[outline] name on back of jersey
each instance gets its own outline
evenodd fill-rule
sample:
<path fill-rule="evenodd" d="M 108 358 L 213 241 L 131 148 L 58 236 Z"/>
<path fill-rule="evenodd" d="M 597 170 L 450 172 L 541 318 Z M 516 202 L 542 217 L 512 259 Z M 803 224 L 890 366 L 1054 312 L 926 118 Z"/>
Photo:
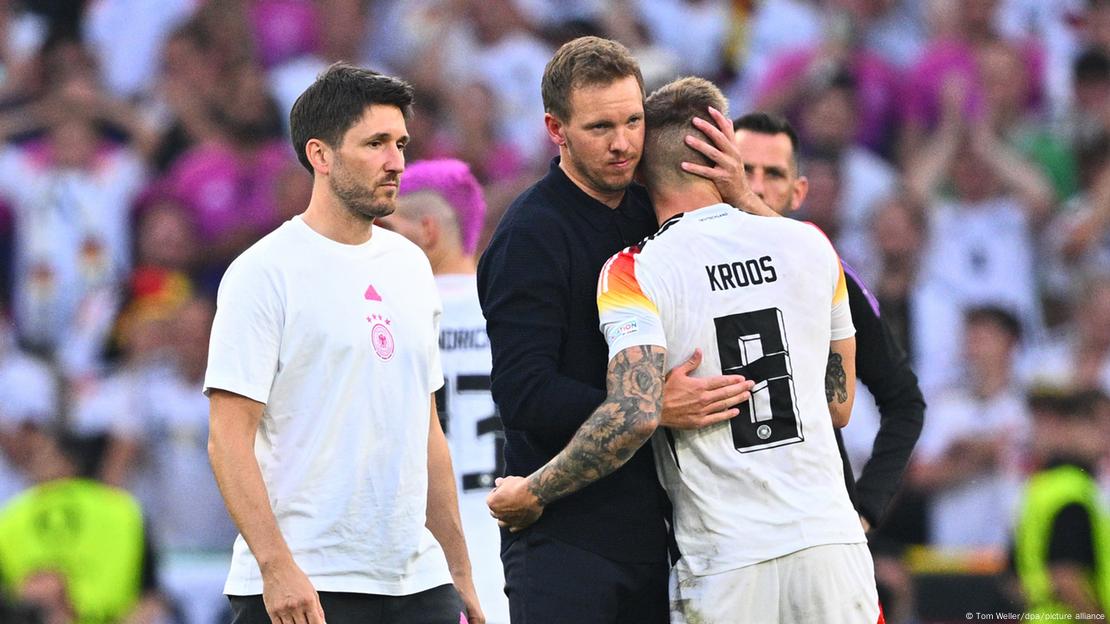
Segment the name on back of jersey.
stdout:
<path fill-rule="evenodd" d="M 439 346 L 442 351 L 469 350 L 486 349 L 489 345 L 488 338 L 484 327 L 476 327 L 472 328 L 443 328 L 440 333 Z"/>
<path fill-rule="evenodd" d="M 720 264 L 706 265 L 705 267 L 711 291 L 721 291 L 775 282 L 778 278 L 771 256 L 767 255 L 756 259 L 749 259 Z"/>

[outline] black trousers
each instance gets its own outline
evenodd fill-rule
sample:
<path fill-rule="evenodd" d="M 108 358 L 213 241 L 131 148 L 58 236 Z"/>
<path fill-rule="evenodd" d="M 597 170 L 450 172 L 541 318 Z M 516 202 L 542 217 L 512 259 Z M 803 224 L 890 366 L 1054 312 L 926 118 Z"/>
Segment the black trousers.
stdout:
<path fill-rule="evenodd" d="M 319 597 L 324 611 L 327 624 L 459 624 L 464 605 L 453 585 L 448 584 L 410 595 L 396 596 L 330 592 L 319 592 Z M 229 596 L 233 616 L 232 624 L 272 624 L 261 595 L 246 596 Z"/>
<path fill-rule="evenodd" d="M 507 545 L 502 554 L 512 624 L 669 624 L 668 578 L 670 568 L 664 560 L 658 563 L 629 563 L 617 562 L 533 531 L 528 531 Z"/>

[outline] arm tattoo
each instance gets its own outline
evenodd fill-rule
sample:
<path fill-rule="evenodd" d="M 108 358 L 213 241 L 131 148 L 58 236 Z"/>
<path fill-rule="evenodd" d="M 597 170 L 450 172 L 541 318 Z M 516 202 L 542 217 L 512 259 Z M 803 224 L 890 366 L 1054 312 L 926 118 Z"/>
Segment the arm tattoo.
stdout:
<path fill-rule="evenodd" d="M 831 403 L 835 400 L 839 403 L 845 403 L 848 399 L 847 384 L 846 373 L 844 369 L 842 356 L 838 353 L 830 352 L 827 365 L 825 381 L 827 402 Z"/>
<path fill-rule="evenodd" d="M 529 489 L 544 505 L 570 494 L 611 473 L 621 466 L 651 437 L 661 413 L 664 378 L 665 349 L 657 346 L 639 346 L 623 350 L 610 362 L 607 381 L 608 396 L 579 429 L 566 448 L 529 478 Z"/>

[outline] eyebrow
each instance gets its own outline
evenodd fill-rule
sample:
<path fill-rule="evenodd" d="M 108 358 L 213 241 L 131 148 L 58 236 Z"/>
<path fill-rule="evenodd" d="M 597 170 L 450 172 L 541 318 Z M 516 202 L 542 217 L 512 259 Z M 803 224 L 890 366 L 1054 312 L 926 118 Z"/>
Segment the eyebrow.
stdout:
<path fill-rule="evenodd" d="M 393 135 L 388 132 L 378 132 L 365 139 L 364 143 L 368 143 L 376 141 L 382 141 L 384 142 L 393 139 Z M 395 138 L 399 141 L 408 142 L 410 137 L 406 134 L 405 134 Z"/>

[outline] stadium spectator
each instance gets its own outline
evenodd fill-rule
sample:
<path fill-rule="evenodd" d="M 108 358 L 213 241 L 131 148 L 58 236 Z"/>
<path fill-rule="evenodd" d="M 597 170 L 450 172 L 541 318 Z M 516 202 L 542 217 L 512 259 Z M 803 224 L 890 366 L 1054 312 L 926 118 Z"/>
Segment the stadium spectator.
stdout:
<path fill-rule="evenodd" d="M 195 276 L 200 264 L 200 255 L 203 250 L 199 240 L 198 228 L 192 217 L 180 203 L 167 197 L 152 200 L 137 216 L 135 271 L 147 268 L 176 272 L 188 276 Z"/>
<path fill-rule="evenodd" d="M 102 70 L 105 85 L 109 92 L 120 99 L 133 100 L 148 97 L 152 94 L 158 81 L 160 52 L 173 29 L 190 17 L 199 3 L 195 0 L 105 0 L 85 4 L 82 25 L 83 37 L 98 60 L 98 65 Z"/>
<path fill-rule="evenodd" d="M 763 82 L 757 88 L 756 109 L 778 111 L 795 120 L 803 103 L 838 81 L 848 81 L 855 85 L 851 107 L 855 112 L 852 140 L 876 152 L 884 152 L 890 140 L 896 116 L 896 96 L 900 87 L 895 72 L 881 57 L 864 47 L 855 22 L 845 13 L 830 13 L 826 15 L 825 32 L 821 43 L 786 53 L 774 61 Z"/>
<path fill-rule="evenodd" d="M 982 121 L 987 114 L 982 73 L 979 63 L 979 54 L 988 46 L 1001 45 L 1011 48 L 1021 59 L 1021 65 L 1028 74 L 1022 107 L 1033 113 L 1043 104 L 1044 53 L 1036 39 L 1010 41 L 1003 38 L 997 28 L 996 17 L 1000 0 L 930 0 L 927 18 L 930 24 L 931 38 L 920 57 L 909 69 L 900 103 L 902 124 L 899 150 L 900 160 L 910 168 L 908 158 L 917 152 L 927 140 L 927 136 L 943 124 L 945 117 L 953 112 L 974 122 Z M 963 93 L 955 111 L 950 111 L 949 92 L 955 83 Z"/>
<path fill-rule="evenodd" d="M 1049 277 L 1049 286 L 1055 294 L 1069 298 L 1081 295 L 1075 276 L 1093 276 L 1110 274 L 1110 133 L 1080 151 L 1082 187 L 1079 194 L 1066 204 L 1058 217 L 1051 223 L 1048 237 L 1049 245 L 1045 252 L 1054 270 Z"/>
<path fill-rule="evenodd" d="M 927 242 L 920 269 L 919 289 L 913 300 L 915 362 L 923 387 L 927 390 L 949 387 L 960 378 L 960 329 L 964 312 L 973 305 L 994 305 L 1006 307 L 1020 319 L 1028 344 L 1036 344 L 1042 337 L 1034 231 L 1038 231 L 1054 202 L 1051 188 L 1038 170 L 998 139 L 986 124 L 969 125 L 959 115 L 967 94 L 957 83 L 949 83 L 943 124 L 907 167 L 906 182 L 911 200 L 925 205 L 928 222 Z M 945 182 L 952 186 L 952 197 L 942 194 Z"/>
<path fill-rule="evenodd" d="M 1097 416 L 1098 403 L 1105 400 L 1104 394 L 1087 392 L 1055 397 L 1038 398 L 1039 402 L 1050 401 L 1055 404 L 1034 411 L 1033 448 L 1039 459 L 1039 466 L 1025 484 L 1014 534 L 1014 567 L 1023 588 L 1030 614 L 1047 619 L 1066 615 L 1106 613 L 1110 609 L 1110 581 L 1105 566 L 1110 554 L 1110 516 L 1096 480 L 1097 463 L 1105 454 L 1106 427 Z"/>
<path fill-rule="evenodd" d="M 1068 326 L 1071 330 L 1045 346 L 1031 357 L 1023 376 L 1032 383 L 1042 383 L 1087 389 L 1098 389 L 1110 395 L 1110 325 L 1107 321 L 1110 317 L 1110 275 L 1096 275 L 1081 282 L 1073 322 Z"/>
<path fill-rule="evenodd" d="M 203 298 L 173 297 L 164 292 L 146 294 L 147 301 L 137 305 L 162 306 L 166 321 L 147 326 L 163 335 L 169 351 L 147 371 L 135 370 L 137 363 L 132 360 L 124 383 L 134 391 L 135 400 L 119 412 L 110 429 L 111 438 L 106 452 L 105 481 L 125 485 L 142 501 L 156 539 L 161 547 L 173 551 L 222 551 L 228 549 L 235 539 L 236 531 L 223 504 L 207 461 L 209 402 L 195 389 L 202 385 L 208 352 L 208 341 L 214 309 L 211 302 Z M 156 313 L 135 308 L 127 313 L 133 316 Z M 155 297 L 163 298 L 159 304 L 149 300 Z M 135 317 L 130 323 L 143 323 Z"/>
<path fill-rule="evenodd" d="M 841 182 L 838 202 L 843 207 L 839 219 L 838 235 L 834 242 L 842 258 L 861 270 L 870 283 L 876 278 L 871 269 L 875 265 L 874 250 L 869 237 L 871 223 L 879 200 L 892 194 L 898 181 L 898 172 L 876 153 L 854 142 L 855 129 L 860 120 L 855 104 L 857 87 L 853 79 L 843 74 L 826 87 L 816 90 L 801 105 L 799 132 L 804 152 L 814 152 L 834 158 Z"/>
<path fill-rule="evenodd" d="M 984 122 L 998 138 L 1020 154 L 1030 163 L 1037 166 L 1053 188 L 1055 201 L 1062 202 L 1077 191 L 1077 164 L 1066 139 L 1051 131 L 1047 112 L 1040 109 L 1029 110 L 1027 103 L 1035 86 L 1035 76 L 1030 74 L 1031 68 L 1024 65 L 1021 55 L 1015 48 L 999 41 L 981 45 L 977 55 L 977 66 L 982 86 L 984 107 L 983 116 Z"/>
<path fill-rule="evenodd" d="M 884 317 L 898 343 L 912 358 L 916 350 L 912 341 L 914 324 L 912 300 L 917 282 L 921 256 L 927 235 L 926 219 L 923 209 L 912 202 L 905 191 L 879 201 L 872 224 L 872 244 L 877 252 L 879 273 L 874 282 L 874 291 Z"/>
<path fill-rule="evenodd" d="M 13 313 L 21 340 L 48 354 L 62 347 L 71 352 L 60 354 L 70 372 L 75 374 L 94 366 L 87 355 L 102 344 L 115 306 L 113 291 L 126 276 L 130 263 L 130 210 L 146 179 L 140 154 L 126 146 L 107 141 L 98 128 L 97 109 L 88 107 L 89 84 L 80 76 L 55 88 L 46 98 L 29 109 L 13 112 L 2 138 L 10 141 L 16 132 L 45 128 L 44 137 L 19 144 L 8 143 L 0 154 L 0 193 L 13 212 L 15 239 Z"/>
<path fill-rule="evenodd" d="M 0 504 L 30 485 L 26 471 L 30 457 L 30 438 L 33 429 L 51 426 L 58 416 L 58 387 L 54 373 L 46 363 L 22 351 L 17 344 L 14 329 L 5 311 L 0 307 Z"/>
<path fill-rule="evenodd" d="M 97 453 L 96 444 L 70 434 L 36 433 L 32 446 L 30 472 L 34 485 L 7 503 L 0 511 L 0 577 L 7 593 L 46 603 L 50 610 L 64 612 L 68 603 L 78 621 L 121 621 L 140 612 L 146 615 L 138 621 L 153 621 L 156 614 L 165 613 L 169 606 L 161 597 L 156 584 L 153 547 L 145 533 L 145 525 L 139 503 L 127 493 L 89 479 L 96 471 Z M 58 594 L 64 588 L 65 600 Z"/>
<path fill-rule="evenodd" d="M 260 68 L 252 64 L 244 64 L 229 71 L 221 102 L 212 115 L 217 134 L 210 140 L 195 145 L 179 157 L 159 185 L 161 192 L 183 204 L 199 227 L 201 238 L 207 249 L 206 262 L 212 266 L 223 267 L 240 252 L 279 223 L 275 193 L 276 183 L 285 172 L 296 168 L 282 134 L 282 125 Z"/>
<path fill-rule="evenodd" d="M 929 412 L 910 474 L 915 487 L 930 494 L 929 544 L 944 548 L 982 549 L 999 554 L 1004 550 L 1013 522 L 1018 491 L 1022 476 L 1022 459 L 1030 428 L 1023 392 L 1014 374 L 1015 352 L 1021 336 L 1021 326 L 1017 318 L 1003 308 L 977 307 L 966 312 L 965 336 L 967 372 L 962 385 L 931 397 Z"/>

